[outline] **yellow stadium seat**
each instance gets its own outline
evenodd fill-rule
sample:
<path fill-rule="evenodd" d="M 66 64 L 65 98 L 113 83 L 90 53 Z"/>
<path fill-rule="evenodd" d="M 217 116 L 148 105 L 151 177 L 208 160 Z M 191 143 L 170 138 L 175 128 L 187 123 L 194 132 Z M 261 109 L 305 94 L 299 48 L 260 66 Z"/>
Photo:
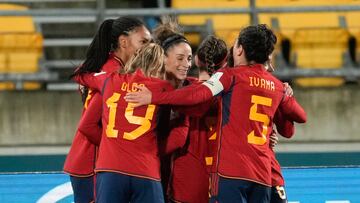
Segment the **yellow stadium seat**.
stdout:
<path fill-rule="evenodd" d="M 346 23 L 350 33 L 355 38 L 357 42 L 356 53 L 356 61 L 359 62 L 360 62 L 360 20 L 359 22 L 360 16 L 360 11 L 353 11 L 351 12 L 347 12 L 346 15 Z M 358 4 L 356 5 L 360 5 L 360 1 L 355 1 L 353 2 Z"/>
<path fill-rule="evenodd" d="M 309 12 L 289 13 L 261 13 L 259 16 L 259 22 L 268 24 L 275 29 L 285 38 L 290 40 L 292 53 L 291 54 L 290 62 L 296 64 L 298 68 L 314 68 L 318 69 L 325 68 L 341 68 L 344 64 L 343 60 L 344 56 L 347 51 L 349 33 L 346 29 L 347 25 L 346 18 L 346 12 Z M 349 5 L 355 2 L 352 0 L 267 0 L 256 0 L 257 7 L 307 7 L 330 6 Z M 294 81 L 301 86 L 337 86 L 344 83 L 344 78 L 299 78 Z"/>
<path fill-rule="evenodd" d="M 359 0 L 256 0 L 256 6 L 261 7 L 295 7 L 314 6 L 329 6 L 344 5 L 348 5 L 348 4 Z"/>
<path fill-rule="evenodd" d="M 0 73 L 7 73 L 8 71 L 8 67 L 7 65 L 8 61 L 7 63 L 7 58 L 5 53 L 1 53 L 0 51 Z"/>
<path fill-rule="evenodd" d="M 28 90 L 37 90 L 41 88 L 41 84 L 37 82 L 24 82 L 23 85 L 23 89 Z"/>
<path fill-rule="evenodd" d="M 349 37 L 349 33 L 344 29 L 339 28 L 329 29 L 323 29 L 319 28 L 317 29 L 300 29 L 295 32 L 294 37 L 292 43 L 293 50 L 292 55 L 298 68 L 314 68 L 319 69 L 323 68 L 328 69 L 334 69 L 341 68 L 344 64 L 343 60 L 344 56 L 347 51 L 347 45 Z M 344 78 L 300 78 L 295 80 L 298 85 L 306 87 L 313 86 L 338 86 L 344 83 Z"/>
<path fill-rule="evenodd" d="M 1 82 L 0 85 L 0 91 L 7 90 L 15 90 L 15 84 L 11 82 Z"/>
<path fill-rule="evenodd" d="M 336 28 L 340 27 L 339 22 L 339 14 L 334 12 L 324 13 L 292 13 L 270 14 L 259 14 L 259 22 L 262 23 L 267 24 L 273 27 L 274 22 L 276 22 L 280 33 L 285 37 L 292 39 L 297 29 L 309 28 Z"/>
<path fill-rule="evenodd" d="M 1 16 L 0 19 L 0 33 L 24 33 L 35 32 L 35 27 L 32 18 L 28 16 Z M 0 4 L 0 10 L 27 10 L 27 7 L 18 5 L 8 4 Z"/>
<path fill-rule="evenodd" d="M 0 16 L 0 73 L 18 74 L 31 73 L 35 73 L 39 71 L 39 61 L 43 54 L 43 38 L 41 34 L 36 32 L 35 26 L 32 17 L 28 16 Z M 0 4 L 0 10 L 26 10 L 26 7 L 22 6 L 7 4 Z M 40 84 L 32 82 L 30 83 L 24 81 L 24 88 L 32 89 L 36 89 L 40 87 Z M 8 82 L 1 84 L 0 89 L 14 89 L 15 85 Z"/>
<path fill-rule="evenodd" d="M 14 52 L 8 55 L 9 59 L 8 63 L 9 67 L 9 72 L 12 73 L 33 73 L 38 71 L 38 66 L 39 54 L 35 52 L 27 52 L 23 51 L 25 52 Z"/>
<path fill-rule="evenodd" d="M 207 19 L 211 19 L 215 35 L 221 38 L 226 42 L 228 46 L 232 46 L 242 27 L 250 24 L 250 16 L 247 14 L 215 14 L 213 15 L 183 15 L 179 16 L 178 20 L 181 25 L 192 25 L 197 26 L 206 24 Z M 245 8 L 249 7 L 249 1 L 239 0 L 172 0 L 172 7 L 180 9 L 193 8 Z M 194 45 L 198 45 L 201 41 L 199 34 L 190 34 L 186 33 L 186 36 L 190 42 Z"/>

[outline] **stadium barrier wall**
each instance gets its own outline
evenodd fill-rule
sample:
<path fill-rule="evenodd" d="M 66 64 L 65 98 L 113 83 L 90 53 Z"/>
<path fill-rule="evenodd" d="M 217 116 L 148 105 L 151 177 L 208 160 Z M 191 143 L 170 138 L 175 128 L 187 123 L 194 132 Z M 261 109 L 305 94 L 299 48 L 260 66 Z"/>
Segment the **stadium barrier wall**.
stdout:
<path fill-rule="evenodd" d="M 360 167 L 349 167 L 347 168 L 311 168 L 283 169 L 283 173 L 286 181 L 286 191 L 289 203 L 351 203 L 360 202 Z M 39 174 L 0 174 L 0 202 L 13 203 L 26 203 L 30 202 L 43 203 L 73 203 L 73 194 L 68 175 L 58 173 L 48 174 Z"/>
<path fill-rule="evenodd" d="M 82 106 L 78 92 L 40 91 L 31 92 L 19 91 L 12 91 L 10 92 L 0 92 L 0 146 L 43 145 L 70 145 L 72 141 L 81 112 Z M 334 88 L 312 89 L 303 89 L 295 88 L 294 91 L 295 96 L 299 102 L 305 109 L 308 116 L 308 120 L 306 124 L 296 125 L 296 131 L 295 135 L 289 142 L 297 141 L 302 142 L 355 142 L 360 141 L 358 134 L 357 127 L 360 122 L 360 106 L 357 101 L 360 101 L 360 92 L 357 85 Z"/>

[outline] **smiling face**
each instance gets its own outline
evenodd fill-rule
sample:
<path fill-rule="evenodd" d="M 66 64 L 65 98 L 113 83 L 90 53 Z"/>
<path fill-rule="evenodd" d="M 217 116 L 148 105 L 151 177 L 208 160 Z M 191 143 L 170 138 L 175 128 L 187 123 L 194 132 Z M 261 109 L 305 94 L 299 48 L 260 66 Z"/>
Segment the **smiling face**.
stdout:
<path fill-rule="evenodd" d="M 167 73 L 171 75 L 178 80 L 182 81 L 186 79 L 187 75 L 188 72 L 191 66 L 192 55 L 192 51 L 190 45 L 186 43 L 182 42 L 171 47 L 166 51 L 165 62 L 165 69 Z"/>

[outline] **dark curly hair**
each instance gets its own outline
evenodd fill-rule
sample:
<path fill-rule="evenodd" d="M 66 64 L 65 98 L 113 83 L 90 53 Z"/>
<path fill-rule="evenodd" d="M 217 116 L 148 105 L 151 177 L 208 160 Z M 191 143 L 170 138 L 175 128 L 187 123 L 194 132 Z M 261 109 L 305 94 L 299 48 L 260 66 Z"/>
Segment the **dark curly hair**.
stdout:
<path fill-rule="evenodd" d="M 245 52 L 245 56 L 248 62 L 253 61 L 257 63 L 264 64 L 268 59 L 269 55 L 273 52 L 277 39 L 276 35 L 264 24 L 257 25 L 249 26 L 241 30 L 237 42 L 237 46 L 241 45 Z"/>
<path fill-rule="evenodd" d="M 227 52 L 227 48 L 226 44 L 223 40 L 212 35 L 210 35 L 205 38 L 201 43 L 198 48 L 196 52 L 196 54 L 200 63 L 201 63 L 199 69 L 202 70 L 206 70 L 210 75 L 223 66 L 224 63 L 226 63 Z"/>

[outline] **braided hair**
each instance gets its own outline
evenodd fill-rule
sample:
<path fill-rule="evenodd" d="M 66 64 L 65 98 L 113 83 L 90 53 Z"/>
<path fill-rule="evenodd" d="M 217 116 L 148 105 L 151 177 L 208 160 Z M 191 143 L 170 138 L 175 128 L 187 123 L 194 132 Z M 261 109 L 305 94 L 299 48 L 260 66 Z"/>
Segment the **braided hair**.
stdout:
<path fill-rule="evenodd" d="M 226 63 L 227 53 L 228 53 L 226 44 L 223 40 L 212 35 L 210 35 L 205 38 L 199 46 L 196 52 L 197 57 L 200 64 L 200 70 L 206 70 L 210 75 L 220 68 Z"/>

